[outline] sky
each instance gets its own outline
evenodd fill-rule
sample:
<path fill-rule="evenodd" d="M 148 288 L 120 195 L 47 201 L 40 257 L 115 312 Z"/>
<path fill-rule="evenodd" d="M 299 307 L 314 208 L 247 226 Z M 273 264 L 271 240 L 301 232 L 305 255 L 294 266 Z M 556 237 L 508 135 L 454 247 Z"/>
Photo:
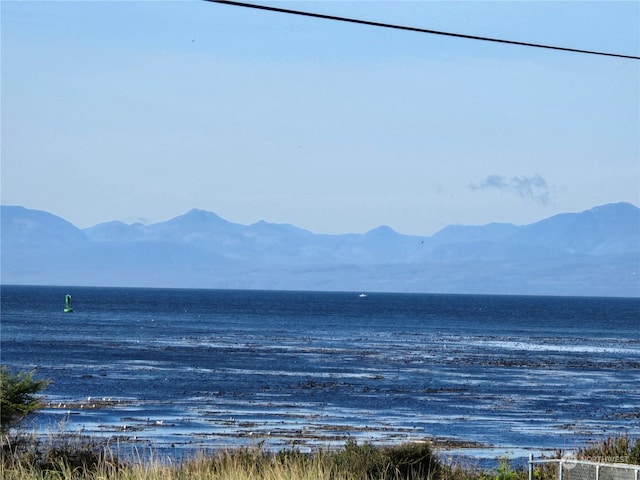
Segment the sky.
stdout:
<path fill-rule="evenodd" d="M 1 203 L 49 211 L 82 228 L 113 220 L 149 223 L 167 220 L 195 208 L 211 211 L 234 223 L 288 223 L 320 234 L 363 233 L 384 224 L 403 234 L 431 235 L 449 224 L 480 225 L 493 222 L 528 224 L 562 212 L 580 212 L 601 204 L 624 201 L 640 205 L 640 61 L 484 42 L 310 18 L 200 1 L 21 2 L 1 1 Z M 428 29 L 640 56 L 640 1 L 548 1 L 298 1 L 253 3 Z"/>

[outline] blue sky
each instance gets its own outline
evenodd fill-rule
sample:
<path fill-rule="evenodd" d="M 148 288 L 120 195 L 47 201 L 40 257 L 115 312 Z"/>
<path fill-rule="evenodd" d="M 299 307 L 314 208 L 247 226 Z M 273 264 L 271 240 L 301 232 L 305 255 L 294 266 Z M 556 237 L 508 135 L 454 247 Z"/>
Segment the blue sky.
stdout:
<path fill-rule="evenodd" d="M 230 221 L 247 224 L 260 220 L 292 224 L 319 233 L 364 232 L 383 224 L 403 233 L 429 235 L 449 224 L 530 223 L 561 212 L 580 211 L 605 203 L 624 201 L 640 204 L 640 61 L 510 46 L 313 19 L 197 1 L 25 2 L 2 1 L 2 202 L 50 211 L 83 228 L 111 220 L 154 222 L 169 219 L 194 207 L 213 211 Z M 454 32 L 640 56 L 640 2 L 413 2 L 261 1 L 274 6 Z"/>

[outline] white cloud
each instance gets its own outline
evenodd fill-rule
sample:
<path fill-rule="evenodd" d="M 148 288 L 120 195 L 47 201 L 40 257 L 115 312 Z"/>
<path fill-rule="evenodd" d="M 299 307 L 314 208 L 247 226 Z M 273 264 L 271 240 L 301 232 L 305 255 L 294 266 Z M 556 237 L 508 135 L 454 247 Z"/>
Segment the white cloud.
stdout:
<path fill-rule="evenodd" d="M 496 174 L 492 174 L 479 182 L 470 184 L 471 190 L 483 190 L 496 189 L 508 193 L 515 194 L 521 197 L 533 199 L 545 205 L 552 203 L 552 194 L 555 188 L 549 186 L 544 178 L 537 174 L 530 176 L 516 176 L 509 178 L 505 176 Z"/>

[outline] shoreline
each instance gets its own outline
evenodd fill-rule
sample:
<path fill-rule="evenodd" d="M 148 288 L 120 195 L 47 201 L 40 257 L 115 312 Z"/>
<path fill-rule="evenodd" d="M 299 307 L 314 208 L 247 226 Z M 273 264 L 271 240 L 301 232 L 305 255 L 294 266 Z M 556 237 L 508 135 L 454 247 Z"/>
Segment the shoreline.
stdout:
<path fill-rule="evenodd" d="M 316 480 L 341 478 L 348 480 L 374 479 L 379 480 L 417 479 L 442 480 L 525 480 L 532 477 L 541 480 L 555 480 L 561 472 L 571 471 L 578 461 L 597 469 L 603 465 L 637 475 L 640 470 L 640 440 L 626 436 L 610 438 L 568 454 L 558 451 L 553 455 L 523 460 L 502 455 L 493 465 L 443 456 L 437 445 L 443 445 L 436 439 L 432 442 L 407 442 L 395 445 L 373 445 L 349 440 L 339 449 L 320 449 L 306 453 L 294 447 L 275 452 L 265 449 L 262 442 L 232 449 L 194 451 L 192 455 L 175 458 L 160 455 L 149 446 L 142 449 L 101 441 L 92 437 L 59 434 L 50 436 L 45 442 L 18 431 L 15 436 L 3 435 L 0 439 L 1 465 L 4 478 L 10 480 L 53 478 L 81 480 L 116 479 L 161 480 L 169 478 L 185 478 L 242 480 L 260 478 L 266 480 Z M 450 447 L 463 445 L 444 441 Z"/>
<path fill-rule="evenodd" d="M 190 431 L 165 418 L 123 415 L 121 409 L 141 409 L 143 402 L 129 399 L 102 398 L 70 401 L 46 402 L 44 408 L 34 415 L 31 421 L 39 438 L 54 436 L 79 437 L 104 441 L 111 444 L 139 446 L 170 456 L 186 458 L 203 451 L 213 451 L 260 446 L 266 451 L 274 452 L 294 448 L 304 453 L 312 453 L 321 450 L 340 450 L 349 440 L 383 447 L 404 444 L 426 444 L 441 456 L 494 467 L 501 458 L 507 456 L 515 460 L 526 458 L 531 454 L 538 456 L 551 454 L 566 449 L 567 444 L 552 446 L 497 445 L 488 442 L 451 436 L 433 435 L 410 428 L 348 424 L 322 423 L 322 416 L 294 415 L 298 420 L 295 425 L 264 421 L 244 421 L 231 417 L 216 423 L 216 432 L 196 430 Z M 96 411 L 111 412 L 112 423 L 88 421 Z M 571 449 L 584 448 L 586 443 L 571 445 Z M 48 427 L 42 429 L 44 417 L 49 421 Z"/>

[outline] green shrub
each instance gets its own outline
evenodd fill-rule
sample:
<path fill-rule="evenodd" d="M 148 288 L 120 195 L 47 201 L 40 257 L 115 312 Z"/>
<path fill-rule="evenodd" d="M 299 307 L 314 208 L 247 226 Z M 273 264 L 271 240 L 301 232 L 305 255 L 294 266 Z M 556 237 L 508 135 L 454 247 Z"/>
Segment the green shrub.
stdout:
<path fill-rule="evenodd" d="M 409 443 L 395 446 L 383 447 L 375 447 L 368 443 L 359 446 L 353 439 L 346 443 L 344 450 L 336 454 L 334 458 L 334 464 L 337 471 L 342 472 L 350 478 L 373 480 L 384 479 L 400 479 L 413 480 L 435 478 L 441 466 L 427 443 Z"/>
<path fill-rule="evenodd" d="M 499 465 L 497 469 L 497 473 L 496 480 L 512 480 L 516 478 L 516 472 L 512 469 L 510 460 L 508 456 L 502 456 L 499 461 Z"/>
<path fill-rule="evenodd" d="M 391 469 L 391 473 L 398 478 L 407 479 L 428 479 L 435 478 L 441 468 L 438 460 L 427 443 L 422 442 L 420 443 L 407 443 L 396 446 L 383 448 L 382 453 L 388 458 L 388 464 Z"/>
<path fill-rule="evenodd" d="M 349 478 L 360 478 L 364 479 L 377 478 L 380 470 L 384 468 L 384 461 L 380 450 L 367 443 L 359 446 L 355 440 L 351 439 L 347 441 L 343 450 L 335 454 L 333 463 L 335 470 L 342 473 Z"/>
<path fill-rule="evenodd" d="M 40 402 L 36 395 L 47 387 L 49 382 L 45 380 L 35 380 L 33 377 L 34 372 L 13 374 L 6 365 L 1 365 L 0 370 L 1 387 L 0 394 L 0 433 L 6 433 L 13 426 L 29 414 L 34 411 L 40 408 Z"/>

